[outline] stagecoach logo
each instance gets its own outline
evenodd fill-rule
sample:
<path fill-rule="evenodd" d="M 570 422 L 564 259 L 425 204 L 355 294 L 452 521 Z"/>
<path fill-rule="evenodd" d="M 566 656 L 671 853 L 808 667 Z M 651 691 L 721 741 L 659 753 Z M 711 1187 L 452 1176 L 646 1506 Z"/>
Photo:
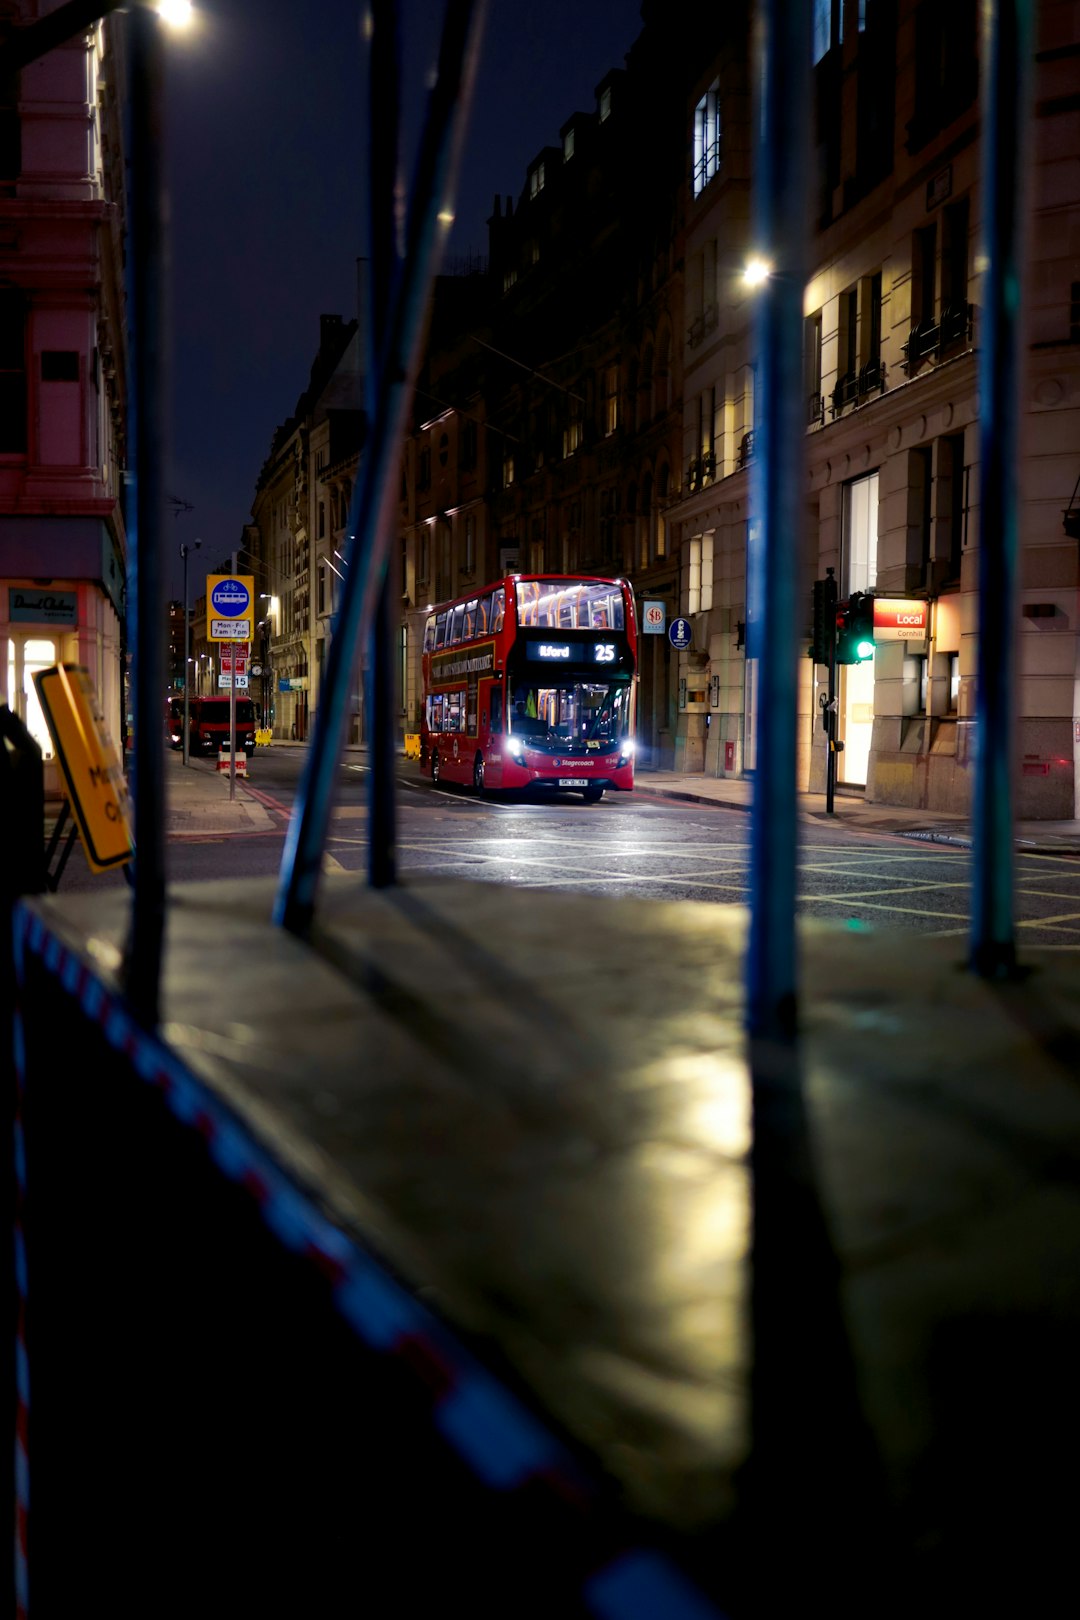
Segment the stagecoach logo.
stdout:
<path fill-rule="evenodd" d="M 471 649 L 465 648 L 438 655 L 431 659 L 431 684 L 439 684 L 471 676 L 491 673 L 494 665 L 494 641 Z"/>

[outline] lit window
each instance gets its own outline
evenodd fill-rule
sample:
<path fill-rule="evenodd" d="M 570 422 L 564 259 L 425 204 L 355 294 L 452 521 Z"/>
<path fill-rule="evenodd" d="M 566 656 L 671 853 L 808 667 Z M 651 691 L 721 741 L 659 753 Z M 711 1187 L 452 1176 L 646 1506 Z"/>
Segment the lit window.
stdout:
<path fill-rule="evenodd" d="M 698 196 L 711 179 L 719 172 L 721 145 L 719 89 L 717 79 L 700 100 L 695 110 L 693 140 L 693 166 L 692 183 L 694 196 Z"/>
<path fill-rule="evenodd" d="M 619 408 L 618 387 L 619 369 L 617 365 L 605 368 L 603 375 L 604 391 L 604 430 L 605 436 L 613 434 L 619 426 Z"/>
<path fill-rule="evenodd" d="M 575 130 L 572 128 L 567 130 L 563 138 L 563 161 L 568 163 L 574 154 L 575 148 Z"/>
<path fill-rule="evenodd" d="M 711 609 L 713 593 L 713 534 L 709 534 L 690 539 L 688 553 L 688 611 L 691 615 Z"/>
<path fill-rule="evenodd" d="M 606 87 L 601 93 L 599 103 L 599 118 L 600 122 L 604 122 L 610 117 L 611 109 L 611 87 Z"/>
<path fill-rule="evenodd" d="M 514 459 L 512 455 L 507 455 L 503 461 L 503 488 L 511 486 L 514 481 Z"/>
<path fill-rule="evenodd" d="M 832 0 L 813 0 L 812 33 L 812 60 L 814 64 L 822 60 L 830 48 L 831 40 L 831 26 Z"/>
<path fill-rule="evenodd" d="M 542 161 L 530 172 L 530 195 L 535 198 L 545 186 L 545 165 Z"/>
<path fill-rule="evenodd" d="M 516 283 L 517 279 L 517 273 L 516 269 L 509 269 L 504 273 L 503 280 L 503 289 L 504 293 L 508 292 Z"/>

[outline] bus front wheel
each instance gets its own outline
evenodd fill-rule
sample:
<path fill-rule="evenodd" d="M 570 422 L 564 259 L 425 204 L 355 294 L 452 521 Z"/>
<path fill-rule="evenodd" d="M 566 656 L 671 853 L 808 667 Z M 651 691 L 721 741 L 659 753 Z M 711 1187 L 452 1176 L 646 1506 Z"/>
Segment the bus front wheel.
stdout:
<path fill-rule="evenodd" d="M 477 754 L 474 762 L 473 783 L 475 793 L 479 796 L 483 796 L 485 784 L 484 762 L 482 755 Z"/>
<path fill-rule="evenodd" d="M 441 767 L 438 753 L 434 750 L 431 757 L 431 778 L 433 785 L 437 785 L 440 779 L 440 771 Z"/>
<path fill-rule="evenodd" d="M 583 792 L 583 798 L 586 803 L 594 803 L 599 802 L 603 795 L 604 791 L 603 786 L 594 784 L 586 788 Z"/>

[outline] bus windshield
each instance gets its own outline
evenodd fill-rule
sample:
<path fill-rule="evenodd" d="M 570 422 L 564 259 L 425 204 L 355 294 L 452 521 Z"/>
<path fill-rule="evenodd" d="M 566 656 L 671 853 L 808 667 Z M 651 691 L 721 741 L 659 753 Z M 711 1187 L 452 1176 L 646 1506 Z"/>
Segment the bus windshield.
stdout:
<path fill-rule="evenodd" d="M 620 744 L 630 733 L 631 684 L 626 678 L 607 682 L 561 682 L 557 685 L 517 683 L 513 689 L 509 720 L 509 731 L 525 740 L 529 748 L 555 753 L 586 753 Z"/>
<path fill-rule="evenodd" d="M 518 623 L 522 628 L 624 630 L 624 598 L 619 583 L 594 580 L 517 580 L 516 589 Z"/>

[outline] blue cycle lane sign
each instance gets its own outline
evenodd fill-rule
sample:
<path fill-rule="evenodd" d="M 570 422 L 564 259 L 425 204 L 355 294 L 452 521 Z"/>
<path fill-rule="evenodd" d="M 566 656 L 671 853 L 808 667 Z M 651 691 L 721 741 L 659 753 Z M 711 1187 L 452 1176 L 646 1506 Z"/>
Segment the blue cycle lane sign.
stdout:
<path fill-rule="evenodd" d="M 252 642 L 254 590 L 254 576 L 230 574 L 207 575 L 206 582 L 208 640 Z"/>
<path fill-rule="evenodd" d="M 669 639 L 673 647 L 678 650 L 684 650 L 692 644 L 692 627 L 689 619 L 678 617 L 672 620 L 668 632 Z"/>

